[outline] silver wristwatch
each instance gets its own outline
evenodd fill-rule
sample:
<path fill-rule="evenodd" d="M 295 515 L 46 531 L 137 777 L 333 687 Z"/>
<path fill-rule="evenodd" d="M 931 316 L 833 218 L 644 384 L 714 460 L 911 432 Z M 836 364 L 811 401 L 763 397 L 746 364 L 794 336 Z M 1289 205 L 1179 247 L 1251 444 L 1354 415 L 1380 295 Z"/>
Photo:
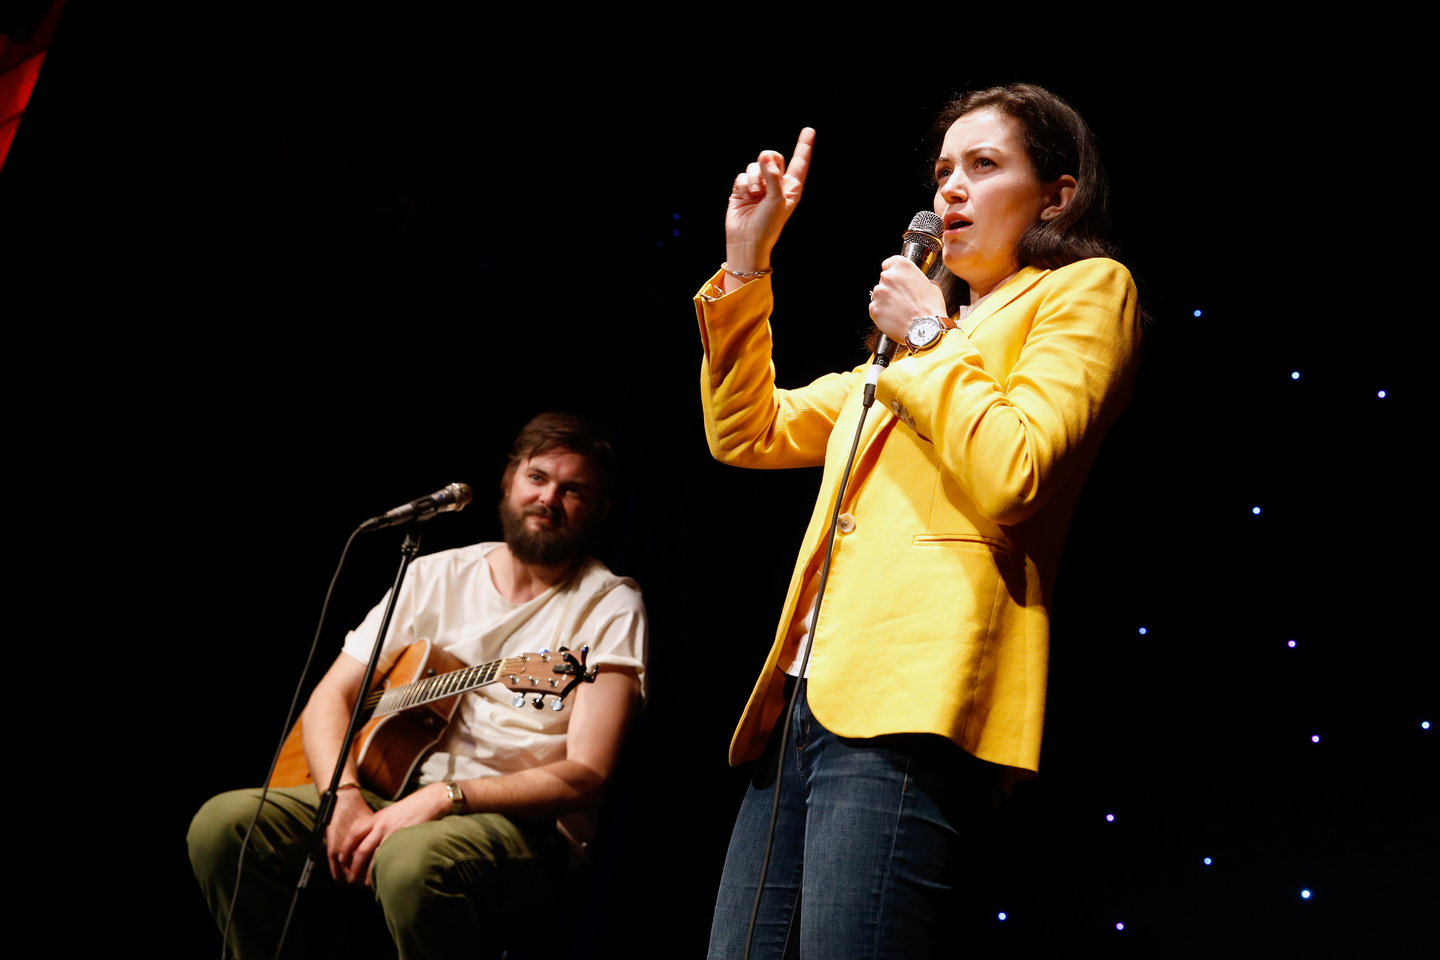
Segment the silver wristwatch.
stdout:
<path fill-rule="evenodd" d="M 914 319 L 908 329 L 906 337 L 907 346 L 914 353 L 922 352 L 938 343 L 945 331 L 956 328 L 956 322 L 951 318 L 937 315 L 919 317 Z"/>
<path fill-rule="evenodd" d="M 448 780 L 443 782 L 447 795 L 451 803 L 451 815 L 458 815 L 463 811 L 464 805 L 464 795 L 462 790 L 456 782 Z"/>

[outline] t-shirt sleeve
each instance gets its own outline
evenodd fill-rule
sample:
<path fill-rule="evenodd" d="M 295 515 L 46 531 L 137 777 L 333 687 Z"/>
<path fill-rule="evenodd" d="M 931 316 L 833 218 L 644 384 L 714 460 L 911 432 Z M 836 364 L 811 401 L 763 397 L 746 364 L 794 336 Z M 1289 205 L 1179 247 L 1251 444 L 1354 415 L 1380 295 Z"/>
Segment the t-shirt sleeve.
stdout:
<path fill-rule="evenodd" d="M 409 573 L 402 585 L 390 628 L 377 669 L 379 673 L 387 672 L 405 648 L 419 638 L 415 626 L 415 576 Z M 362 664 L 368 663 L 390 595 L 388 590 L 378 604 L 371 609 L 360 625 L 347 633 L 342 649 L 344 653 Z"/>
<path fill-rule="evenodd" d="M 639 590 L 632 580 L 623 579 L 620 583 L 599 597 L 585 617 L 583 625 L 574 638 L 581 644 L 589 644 L 590 650 L 586 662 L 588 666 L 610 665 L 631 667 L 637 671 L 640 684 L 642 704 L 648 700 L 648 679 L 646 667 L 648 652 L 648 627 L 645 607 Z"/>

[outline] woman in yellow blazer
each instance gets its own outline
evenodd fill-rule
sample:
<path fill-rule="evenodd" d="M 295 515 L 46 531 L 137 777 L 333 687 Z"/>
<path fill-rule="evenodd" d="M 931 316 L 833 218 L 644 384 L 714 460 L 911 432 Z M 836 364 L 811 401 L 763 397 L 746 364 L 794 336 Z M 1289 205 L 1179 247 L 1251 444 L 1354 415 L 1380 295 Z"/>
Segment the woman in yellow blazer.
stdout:
<path fill-rule="evenodd" d="M 788 733 L 774 842 L 754 931 L 754 957 L 780 957 L 798 940 L 801 958 L 929 956 L 944 900 L 961 865 L 963 831 L 1000 785 L 1038 770 L 1048 657 L 1048 610 L 1066 527 L 1102 438 L 1130 395 L 1139 339 L 1137 292 L 1126 268 L 1108 257 L 1105 178 L 1089 130 L 1072 108 L 1044 89 L 1024 84 L 966 94 L 940 115 L 935 208 L 943 223 L 944 278 L 934 284 L 902 256 L 886 260 L 870 306 L 877 329 L 909 350 L 881 375 L 841 506 L 829 578 L 817 612 L 815 602 L 834 508 L 861 409 L 865 365 L 794 390 L 776 389 L 770 355 L 770 253 L 804 186 L 815 132 L 803 131 L 787 171 L 781 155 L 766 150 L 735 180 L 726 217 L 727 263 L 695 298 L 705 356 L 700 375 L 707 437 L 717 459 L 740 466 L 771 468 L 825 465 L 821 490 L 797 560 L 777 634 L 731 745 L 731 763 L 762 758 L 734 830 L 712 929 L 711 958 L 742 956 L 769 829 L 781 717 L 787 693 L 800 686 Z"/>

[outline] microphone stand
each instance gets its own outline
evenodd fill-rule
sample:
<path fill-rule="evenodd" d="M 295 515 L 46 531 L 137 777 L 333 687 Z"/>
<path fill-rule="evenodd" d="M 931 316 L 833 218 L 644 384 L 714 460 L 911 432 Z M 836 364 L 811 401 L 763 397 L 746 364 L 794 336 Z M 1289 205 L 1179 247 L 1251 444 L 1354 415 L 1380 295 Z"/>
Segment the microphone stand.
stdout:
<path fill-rule="evenodd" d="M 899 346 L 882 334 L 877 343 L 874 359 L 867 373 L 861 407 L 851 447 L 832 511 L 825 555 L 820 573 L 820 580 L 809 625 L 809 634 L 793 686 L 780 722 L 771 816 L 746 938 L 742 960 L 750 960 L 754 932 L 772 851 L 780 803 L 780 787 L 786 760 L 787 740 L 800 689 L 806 682 L 806 674 L 817 628 L 820 608 L 826 591 L 840 515 L 858 447 L 869 411 L 873 404 L 879 375 L 889 365 Z"/>
<path fill-rule="evenodd" d="M 301 893 L 308 885 L 318 853 L 324 842 L 326 830 L 332 817 L 337 793 L 352 744 L 366 713 L 365 702 L 372 685 L 381 651 L 408 567 L 418 552 L 421 535 L 420 524 L 431 518 L 424 516 L 412 523 L 401 546 L 401 560 L 369 661 L 359 689 L 328 789 L 322 794 L 305 861 L 290 904 L 274 957 L 280 960 L 292 918 Z"/>

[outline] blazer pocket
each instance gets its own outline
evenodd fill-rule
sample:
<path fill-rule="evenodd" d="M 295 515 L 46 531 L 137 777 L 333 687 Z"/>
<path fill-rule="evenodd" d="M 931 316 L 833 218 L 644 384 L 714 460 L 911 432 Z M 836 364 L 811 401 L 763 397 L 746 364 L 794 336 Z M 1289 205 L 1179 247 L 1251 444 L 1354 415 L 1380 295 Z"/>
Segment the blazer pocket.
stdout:
<path fill-rule="evenodd" d="M 951 534 L 921 535 L 917 534 L 913 536 L 912 544 L 916 546 L 944 546 L 948 544 L 976 544 L 986 546 L 1008 557 L 1014 557 L 1014 549 L 1011 544 L 1001 540 L 974 534 Z"/>

